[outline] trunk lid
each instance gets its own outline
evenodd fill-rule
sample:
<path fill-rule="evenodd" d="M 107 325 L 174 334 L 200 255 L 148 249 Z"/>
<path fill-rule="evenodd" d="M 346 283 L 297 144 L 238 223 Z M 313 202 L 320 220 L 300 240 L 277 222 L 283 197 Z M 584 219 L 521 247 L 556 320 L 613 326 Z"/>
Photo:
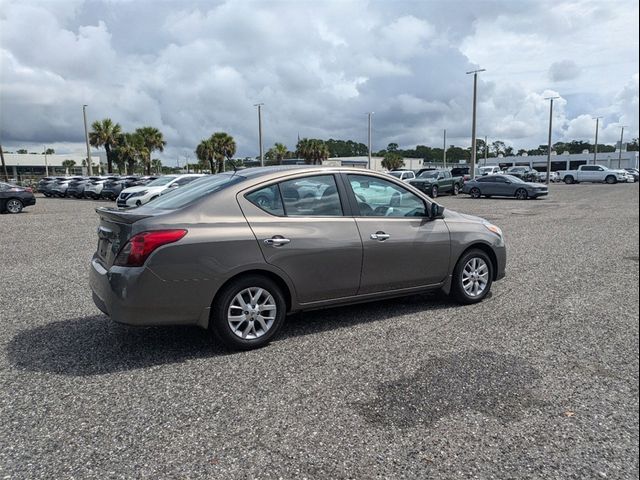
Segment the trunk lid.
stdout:
<path fill-rule="evenodd" d="M 134 225 L 136 222 L 154 215 L 149 214 L 130 212 L 104 207 L 100 207 L 95 210 L 101 220 L 97 229 L 98 241 L 97 248 L 95 256 L 103 266 L 107 269 L 112 266 L 119 251 L 126 243 L 131 238 Z"/>

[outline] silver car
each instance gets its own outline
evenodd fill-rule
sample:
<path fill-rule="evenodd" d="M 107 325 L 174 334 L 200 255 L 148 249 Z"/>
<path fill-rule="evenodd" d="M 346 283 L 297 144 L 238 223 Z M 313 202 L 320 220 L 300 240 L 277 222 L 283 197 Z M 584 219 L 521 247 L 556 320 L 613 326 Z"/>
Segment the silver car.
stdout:
<path fill-rule="evenodd" d="M 505 276 L 506 250 L 501 230 L 483 219 L 449 211 L 413 187 L 389 175 L 353 168 L 301 167 L 265 167 L 207 176 L 141 207 L 125 210 L 96 208 L 100 220 L 97 249 L 91 262 L 90 284 L 96 306 L 115 321 L 133 325 L 196 325 L 210 329 L 219 340 L 235 349 L 249 349 L 265 345 L 280 329 L 287 313 L 355 303 L 441 289 L 463 305 L 484 300 L 493 282 Z M 307 195 L 310 189 L 321 195 Z"/>

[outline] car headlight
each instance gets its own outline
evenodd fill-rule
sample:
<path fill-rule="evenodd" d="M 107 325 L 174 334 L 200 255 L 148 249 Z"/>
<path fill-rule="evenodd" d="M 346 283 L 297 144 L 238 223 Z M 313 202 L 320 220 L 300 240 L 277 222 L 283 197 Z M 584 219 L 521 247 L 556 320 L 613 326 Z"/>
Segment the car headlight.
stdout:
<path fill-rule="evenodd" d="M 500 237 L 504 236 L 502 231 L 499 227 L 488 222 L 483 222 L 483 224 L 488 230 L 497 235 Z"/>

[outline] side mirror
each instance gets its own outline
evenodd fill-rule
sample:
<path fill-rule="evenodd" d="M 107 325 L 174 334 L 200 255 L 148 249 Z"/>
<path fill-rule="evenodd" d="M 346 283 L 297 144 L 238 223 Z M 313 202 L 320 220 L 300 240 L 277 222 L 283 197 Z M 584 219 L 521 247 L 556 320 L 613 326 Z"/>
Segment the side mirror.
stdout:
<path fill-rule="evenodd" d="M 442 218 L 445 209 L 446 208 L 435 203 L 431 203 L 429 213 L 429 218 L 432 219 Z"/>

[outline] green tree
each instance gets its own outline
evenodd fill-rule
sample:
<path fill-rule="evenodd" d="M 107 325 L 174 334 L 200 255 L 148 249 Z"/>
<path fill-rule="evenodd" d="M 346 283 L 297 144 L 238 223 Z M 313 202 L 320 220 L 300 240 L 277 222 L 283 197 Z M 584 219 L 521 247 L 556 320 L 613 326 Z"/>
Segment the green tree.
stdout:
<path fill-rule="evenodd" d="M 89 141 L 91 145 L 97 148 L 104 147 L 107 158 L 107 165 L 108 173 L 112 173 L 113 161 L 112 148 L 117 144 L 118 138 L 122 135 L 122 131 L 121 127 L 118 123 L 114 123 L 111 119 L 106 118 L 100 121 L 95 121 L 92 125 L 92 130 L 89 134 Z"/>
<path fill-rule="evenodd" d="M 627 147 L 627 151 L 639 151 L 639 138 L 635 138 L 630 142 L 628 143 Z"/>
<path fill-rule="evenodd" d="M 404 162 L 403 158 L 399 153 L 395 152 L 387 152 L 384 157 L 381 163 L 384 169 L 392 170 L 399 169 L 404 167 Z"/>
<path fill-rule="evenodd" d="M 67 172 L 71 170 L 75 165 L 76 163 L 75 161 L 70 159 L 67 159 L 63 161 L 61 165 L 64 167 Z"/>
<path fill-rule="evenodd" d="M 157 128 L 146 126 L 136 129 L 135 133 L 140 139 L 143 148 L 139 150 L 144 156 L 143 164 L 144 164 L 147 176 L 151 174 L 151 154 L 155 151 L 163 152 L 167 142 L 164 140 L 163 135 Z"/>
<path fill-rule="evenodd" d="M 160 159 L 159 159 L 156 158 L 151 161 L 151 166 L 153 170 L 154 171 L 158 174 L 161 174 L 163 168 L 162 163 Z"/>
<path fill-rule="evenodd" d="M 16 152 L 18 154 L 26 154 L 29 152 L 25 149 L 17 149 Z"/>
<path fill-rule="evenodd" d="M 329 155 L 329 150 L 325 142 L 319 139 L 302 138 L 297 145 L 297 151 L 299 156 L 304 159 L 305 163 L 314 165 L 318 164 L 322 164 L 322 161 L 327 159 Z"/>
<path fill-rule="evenodd" d="M 217 132 L 212 135 L 211 140 L 214 150 L 214 157 L 217 162 L 217 172 L 225 171 L 225 160 L 229 161 L 235 155 L 236 149 L 236 143 L 232 136 L 224 132 Z"/>
<path fill-rule="evenodd" d="M 47 148 L 43 153 L 47 155 L 50 155 L 55 154 L 55 150 L 52 148 Z"/>
<path fill-rule="evenodd" d="M 126 172 L 131 175 L 135 172 L 137 162 L 139 161 L 143 162 L 147 152 L 141 138 L 134 133 L 124 133 L 118 137 L 117 143 L 114 149 L 114 160 L 118 166 L 119 170 L 126 168 Z"/>
<path fill-rule="evenodd" d="M 210 138 L 202 140 L 198 145 L 195 150 L 196 157 L 197 157 L 201 166 L 208 166 L 211 173 L 215 173 L 215 166 L 214 162 L 215 158 L 215 148 L 212 141 L 211 136 Z"/>

